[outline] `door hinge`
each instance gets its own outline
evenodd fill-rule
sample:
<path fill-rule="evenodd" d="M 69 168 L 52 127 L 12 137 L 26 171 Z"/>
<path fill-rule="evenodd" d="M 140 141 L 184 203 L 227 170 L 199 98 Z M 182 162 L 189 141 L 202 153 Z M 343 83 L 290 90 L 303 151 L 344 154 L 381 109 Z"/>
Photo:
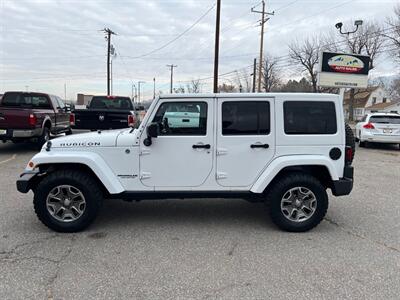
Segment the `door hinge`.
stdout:
<path fill-rule="evenodd" d="M 227 174 L 228 173 L 222 172 L 217 172 L 217 177 L 216 175 L 217 179 L 226 179 L 228 177 Z"/>
<path fill-rule="evenodd" d="M 151 153 L 150 150 L 146 149 L 144 149 L 140 151 L 140 154 L 141 156 L 148 155 Z"/>
<path fill-rule="evenodd" d="M 151 178 L 151 173 L 147 172 L 142 172 L 140 176 L 140 179 L 147 179 Z"/>
<path fill-rule="evenodd" d="M 217 156 L 226 155 L 228 152 L 228 150 L 224 148 L 217 148 Z"/>

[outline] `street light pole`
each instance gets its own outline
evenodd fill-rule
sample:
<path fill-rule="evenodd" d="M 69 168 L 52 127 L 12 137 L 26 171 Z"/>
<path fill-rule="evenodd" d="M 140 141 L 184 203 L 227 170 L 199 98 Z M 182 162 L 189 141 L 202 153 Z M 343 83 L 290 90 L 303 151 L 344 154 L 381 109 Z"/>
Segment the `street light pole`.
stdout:
<path fill-rule="evenodd" d="M 138 103 L 142 102 L 141 101 L 141 84 L 146 82 L 142 81 L 139 81 L 138 84 Z"/>

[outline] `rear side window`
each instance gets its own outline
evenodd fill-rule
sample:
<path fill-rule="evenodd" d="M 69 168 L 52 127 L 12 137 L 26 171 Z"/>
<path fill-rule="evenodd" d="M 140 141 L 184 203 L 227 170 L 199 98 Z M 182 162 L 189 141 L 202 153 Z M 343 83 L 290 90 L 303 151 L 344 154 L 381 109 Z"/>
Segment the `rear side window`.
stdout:
<path fill-rule="evenodd" d="M 227 101 L 222 103 L 222 135 L 266 135 L 270 133 L 270 105 L 268 101 Z"/>
<path fill-rule="evenodd" d="M 369 122 L 372 123 L 389 124 L 400 124 L 400 116 L 371 116 Z"/>
<path fill-rule="evenodd" d="M 9 93 L 4 96 L 2 100 L 1 105 L 7 107 L 25 107 L 30 108 L 47 109 L 51 109 L 50 101 L 49 100 L 46 96 L 42 95 L 38 95 L 26 93 L 27 94 L 21 93 Z"/>
<path fill-rule="evenodd" d="M 337 131 L 337 125 L 335 105 L 333 102 L 302 101 L 286 101 L 284 104 L 284 129 L 286 134 L 295 135 L 320 134 L 335 134 Z"/>

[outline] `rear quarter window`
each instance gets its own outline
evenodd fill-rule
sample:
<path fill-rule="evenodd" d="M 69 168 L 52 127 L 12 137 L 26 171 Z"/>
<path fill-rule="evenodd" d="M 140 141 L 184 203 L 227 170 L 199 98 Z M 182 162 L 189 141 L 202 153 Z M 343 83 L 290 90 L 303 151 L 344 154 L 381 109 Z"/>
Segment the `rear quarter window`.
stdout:
<path fill-rule="evenodd" d="M 335 134 L 337 131 L 337 126 L 336 111 L 334 102 L 318 101 L 287 101 L 283 103 L 284 111 L 284 130 L 287 135 L 302 135 L 325 134 Z"/>

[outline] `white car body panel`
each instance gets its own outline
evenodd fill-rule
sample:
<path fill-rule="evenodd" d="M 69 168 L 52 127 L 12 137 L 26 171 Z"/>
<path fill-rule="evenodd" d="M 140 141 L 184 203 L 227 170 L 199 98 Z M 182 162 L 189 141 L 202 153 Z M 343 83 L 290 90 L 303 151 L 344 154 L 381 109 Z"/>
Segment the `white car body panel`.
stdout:
<path fill-rule="evenodd" d="M 318 94 L 295 94 L 273 93 L 270 94 L 221 94 L 169 95 L 156 99 L 152 104 L 138 129 L 133 130 L 129 129 L 97 132 L 69 136 L 52 140 L 50 151 L 46 151 L 46 146 L 31 160 L 36 167 L 42 164 L 79 163 L 88 166 L 100 179 L 110 194 L 119 194 L 126 191 L 248 191 L 261 194 L 274 177 L 285 167 L 304 165 L 326 165 L 333 181 L 343 177 L 345 141 L 342 105 L 338 95 Z M 207 132 L 206 136 L 160 136 L 153 139 L 153 144 L 149 147 L 144 146 L 143 141 L 147 137 L 146 128 L 151 122 L 160 104 L 169 101 L 205 101 L 208 105 Z M 331 101 L 335 103 L 338 124 L 337 133 L 330 135 L 285 135 L 283 125 L 283 104 L 284 100 L 301 101 Z M 221 102 L 228 101 L 269 101 L 271 114 L 270 118 L 271 134 L 262 136 L 222 136 L 220 122 Z M 334 160 L 329 158 L 329 152 L 335 146 L 342 151 L 342 159 Z M 269 149 L 250 149 L 252 143 L 269 144 Z M 192 149 L 192 144 L 211 144 L 211 149 Z"/>

